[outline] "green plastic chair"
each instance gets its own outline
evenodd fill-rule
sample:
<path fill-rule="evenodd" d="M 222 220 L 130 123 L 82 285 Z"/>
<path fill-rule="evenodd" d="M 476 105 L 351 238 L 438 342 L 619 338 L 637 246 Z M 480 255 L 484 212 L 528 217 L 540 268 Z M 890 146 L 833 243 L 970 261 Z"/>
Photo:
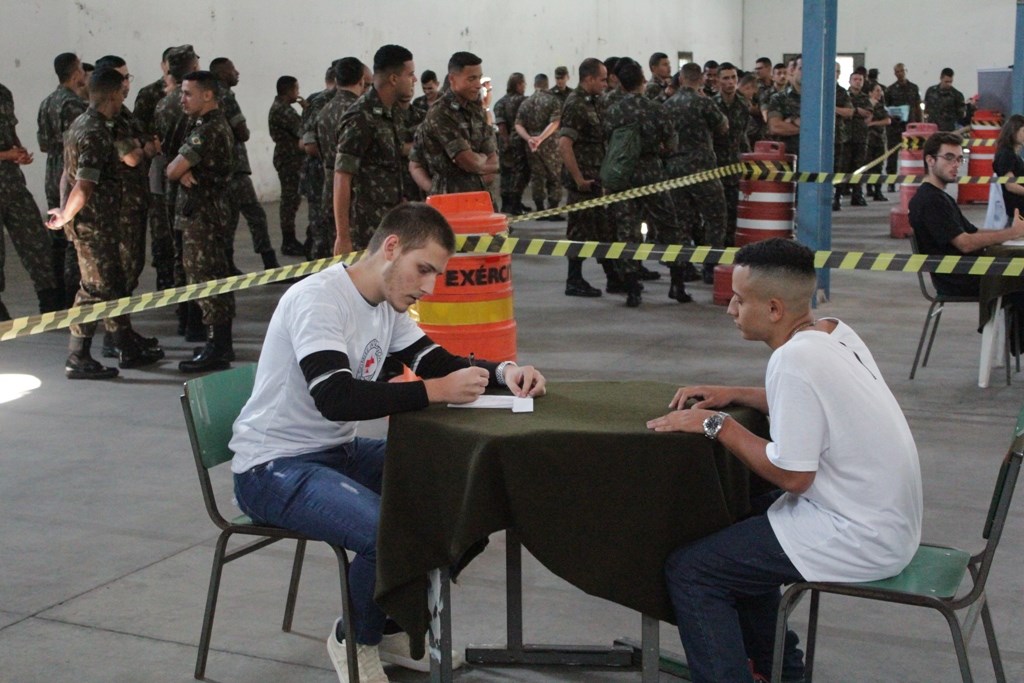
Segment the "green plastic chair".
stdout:
<path fill-rule="evenodd" d="M 284 539 L 295 539 L 296 549 L 288 591 L 282 630 L 290 633 L 307 538 L 301 533 L 275 527 L 256 524 L 246 515 L 238 515 L 229 520 L 220 513 L 208 470 L 230 461 L 233 455 L 228 446 L 234 422 L 252 392 L 257 365 L 250 364 L 185 381 L 181 402 L 206 509 L 213 523 L 221 530 L 216 545 L 194 675 L 196 679 L 204 679 L 223 565 Z M 350 681 L 359 681 L 347 580 L 349 565 L 345 549 L 331 545 L 339 561 L 343 619 L 346 625 L 346 649 Z M 236 534 L 259 538 L 228 552 L 227 548 L 230 538 Z"/>
<path fill-rule="evenodd" d="M 968 635 L 980 611 L 997 682 L 1006 681 L 985 590 L 987 580 L 1008 513 L 1024 454 L 1024 408 L 1018 416 L 1012 445 L 1001 463 L 982 535 L 987 542 L 981 552 L 973 554 L 956 548 L 922 544 L 907 567 L 898 575 L 887 579 L 863 583 L 803 582 L 794 584 L 783 594 L 777 618 L 772 682 L 781 682 L 783 653 L 788 616 L 804 593 L 810 591 L 811 597 L 805 660 L 805 680 L 810 682 L 812 675 L 820 593 L 828 593 L 935 609 L 945 617 L 949 626 L 963 682 L 973 681 L 968 659 L 964 629 L 955 612 L 969 608 L 965 619 Z M 960 586 L 969 573 L 971 590 L 956 598 Z"/>

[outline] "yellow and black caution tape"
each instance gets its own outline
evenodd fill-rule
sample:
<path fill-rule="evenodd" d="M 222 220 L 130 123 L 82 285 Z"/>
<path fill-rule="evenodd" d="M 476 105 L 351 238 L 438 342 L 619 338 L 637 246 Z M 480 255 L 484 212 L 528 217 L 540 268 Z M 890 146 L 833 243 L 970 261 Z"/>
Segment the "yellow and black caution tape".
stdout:
<path fill-rule="evenodd" d="M 904 184 L 919 184 L 925 180 L 925 174 L 874 174 L 852 173 L 829 173 L 781 171 L 753 171 L 747 178 L 751 179 L 784 182 L 835 184 L 855 183 L 866 182 L 870 184 L 881 183 Z M 992 184 L 1019 183 L 1024 184 L 1024 176 L 965 176 L 957 179 L 956 184 Z"/>

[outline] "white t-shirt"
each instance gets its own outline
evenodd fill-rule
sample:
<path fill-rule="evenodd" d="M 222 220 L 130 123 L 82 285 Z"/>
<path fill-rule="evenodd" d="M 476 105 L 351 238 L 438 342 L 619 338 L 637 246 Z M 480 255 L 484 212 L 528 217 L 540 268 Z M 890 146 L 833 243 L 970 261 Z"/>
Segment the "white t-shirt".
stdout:
<path fill-rule="evenodd" d="M 330 422 L 317 409 L 299 363 L 301 359 L 319 351 L 340 351 L 347 355 L 353 376 L 359 380 L 373 381 L 379 375 L 386 354 L 407 348 L 425 334 L 406 314 L 398 312 L 386 302 L 373 306 L 361 296 L 343 265 L 335 265 L 294 285 L 282 297 L 270 321 L 258 365 L 253 393 L 234 425 L 230 447 L 233 452 L 232 472 L 241 473 L 268 461 L 332 448 L 354 439 L 358 422 Z"/>
<path fill-rule="evenodd" d="M 917 448 L 904 416 L 865 344 L 850 327 L 839 321 L 831 334 L 813 330 L 799 332 L 772 354 L 765 375 L 772 441 L 767 445 L 767 456 L 774 465 L 789 471 L 816 471 L 812 486 L 802 494 L 785 493 L 768 511 L 769 521 L 789 559 L 807 581 L 871 581 L 896 575 L 909 563 L 920 541 L 922 510 L 922 490 Z"/>

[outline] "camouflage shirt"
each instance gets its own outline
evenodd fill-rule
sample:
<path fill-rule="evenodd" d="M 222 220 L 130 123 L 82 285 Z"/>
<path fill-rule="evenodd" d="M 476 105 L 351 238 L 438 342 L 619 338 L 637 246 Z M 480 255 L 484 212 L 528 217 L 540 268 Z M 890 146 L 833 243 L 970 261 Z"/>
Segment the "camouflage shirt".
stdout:
<path fill-rule="evenodd" d="M 16 126 L 18 122 L 15 113 L 13 97 L 9 89 L 0 84 L 0 151 L 6 151 L 18 146 L 18 139 L 16 133 Z M 19 166 L 14 161 L 0 161 L 0 183 L 5 183 L 11 181 L 16 181 L 24 182 L 24 177 Z M 0 186 L 0 193 L 7 188 Z"/>
<path fill-rule="evenodd" d="M 932 85 L 926 92 L 924 97 L 925 113 L 929 122 L 937 124 L 940 131 L 952 131 L 957 129 L 964 120 L 966 115 L 965 99 L 962 93 L 954 87 L 943 89 L 936 85 Z"/>
<path fill-rule="evenodd" d="M 352 193 L 350 201 L 350 230 L 353 235 L 369 236 L 378 225 L 384 214 L 402 201 L 404 158 L 402 154 L 401 126 L 397 104 L 392 108 L 384 105 L 375 87 L 371 87 L 347 110 L 341 120 L 334 170 L 352 175 Z"/>
<path fill-rule="evenodd" d="M 751 148 L 747 135 L 751 106 L 751 102 L 737 92 L 731 103 L 727 103 L 721 93 L 716 94 L 712 100 L 729 122 L 729 131 L 724 135 L 713 134 L 715 155 L 719 165 L 732 164 L 738 162 L 741 154 L 749 152 Z"/>
<path fill-rule="evenodd" d="M 693 88 L 683 87 L 663 104 L 668 111 L 679 138 L 678 152 L 673 158 L 673 173 L 686 173 L 715 168 L 716 158 L 713 149 L 713 133 L 727 120 L 712 100 L 699 94 Z"/>
<path fill-rule="evenodd" d="M 342 122 L 345 112 L 360 98 L 350 91 L 338 88 L 334 97 L 322 108 L 317 117 L 315 125 L 315 134 L 317 143 L 320 147 L 325 168 L 328 171 L 333 171 L 335 164 L 335 157 L 333 151 L 336 151 Z"/>
<path fill-rule="evenodd" d="M 835 126 L 834 145 L 840 145 L 846 143 L 850 140 L 850 119 L 835 114 Z M 836 89 L 836 97 L 835 104 L 836 108 L 852 108 L 852 104 L 847 90 L 837 83 L 835 87 Z"/>
<path fill-rule="evenodd" d="M 864 118 L 858 111 L 855 111 L 853 119 L 849 121 L 850 142 L 859 144 L 866 143 L 868 136 L 868 119 Z M 855 93 L 851 88 L 849 95 L 852 106 L 859 110 L 872 110 L 873 106 L 868 95 L 863 90 Z"/>
<path fill-rule="evenodd" d="M 157 105 L 164 96 L 164 82 L 162 78 L 140 89 L 136 96 L 133 115 L 146 135 L 157 135 L 155 127 L 155 113 Z"/>
<path fill-rule="evenodd" d="M 783 91 L 774 93 L 770 99 L 766 111 L 768 119 L 779 118 L 786 122 L 800 117 L 801 101 L 801 94 L 791 86 L 787 86 Z M 787 154 L 799 154 L 799 133 L 790 136 L 772 135 L 775 140 L 785 143 Z"/>
<path fill-rule="evenodd" d="M 96 183 L 89 200 L 77 215 L 75 221 L 94 226 L 99 223 L 117 220 L 121 191 L 117 168 L 120 163 L 116 152 L 114 139 L 115 121 L 104 117 L 99 111 L 90 107 L 70 125 L 64 140 L 64 169 L 70 187 L 80 180 Z"/>
<path fill-rule="evenodd" d="M 675 152 L 678 138 L 669 114 L 664 105 L 639 94 L 623 93 L 606 112 L 601 124 L 606 135 L 609 139 L 614 130 L 635 123 L 639 126 L 641 148 L 632 184 L 636 186 L 658 181 L 663 177 L 663 170 L 662 158 Z"/>
<path fill-rule="evenodd" d="M 605 154 L 605 134 L 601 118 L 600 95 L 590 95 L 579 86 L 570 95 L 563 106 L 559 136 L 568 138 L 573 141 L 573 153 L 582 174 L 588 178 L 596 178 Z"/>
<path fill-rule="evenodd" d="M 663 80 L 657 77 L 652 76 L 651 80 L 647 84 L 645 88 L 645 97 L 661 102 L 665 102 L 669 97 L 666 93 L 669 83 L 667 80 Z"/>
<path fill-rule="evenodd" d="M 210 203 L 206 200 L 223 197 L 231 177 L 235 171 L 235 138 L 224 112 L 218 108 L 192 120 L 182 145 L 177 152 L 189 162 L 191 172 L 197 183 L 192 189 L 181 185 L 178 197 L 179 205 L 184 201 L 194 200 L 196 207 L 202 210 Z"/>
<path fill-rule="evenodd" d="M 268 126 L 270 135 L 275 144 L 273 155 L 273 163 L 276 167 L 291 164 L 301 163 L 306 155 L 299 145 L 302 134 L 302 125 L 300 116 L 289 103 L 284 102 L 279 98 L 275 98 L 268 115 Z"/>
<path fill-rule="evenodd" d="M 523 126 L 531 136 L 540 135 L 550 123 L 560 120 L 562 105 L 558 98 L 546 91 L 537 91 L 523 101 L 511 123 Z"/>
<path fill-rule="evenodd" d="M 302 113 L 303 135 L 302 140 L 303 144 L 316 144 L 316 123 L 319 113 L 337 94 L 337 90 L 333 89 L 326 89 L 313 94 L 307 99 L 308 105 Z M 330 156 L 330 152 L 328 149 L 326 156 Z"/>
<path fill-rule="evenodd" d="M 48 154 L 60 155 L 63 151 L 63 141 L 64 135 L 71 125 L 87 108 L 87 103 L 71 90 L 63 86 L 59 87 L 44 99 L 40 106 L 37 119 L 37 138 L 41 151 Z"/>
<path fill-rule="evenodd" d="M 884 146 L 885 142 L 887 126 L 876 126 L 868 128 L 868 140 L 870 145 Z M 883 102 L 879 101 L 871 106 L 872 110 L 872 116 L 871 121 L 880 121 L 884 120 L 890 116 Z"/>
<path fill-rule="evenodd" d="M 909 109 L 907 122 L 921 122 L 921 108 L 920 110 L 921 99 L 919 89 L 917 85 L 909 81 L 901 83 L 898 80 L 886 88 L 884 99 L 886 106 L 897 106 L 908 105 Z"/>
<path fill-rule="evenodd" d="M 517 93 L 507 93 L 496 102 L 493 109 L 495 125 L 505 125 L 510 136 L 515 134 L 513 130 L 517 115 L 522 105 L 527 99 L 525 96 Z"/>
<path fill-rule="evenodd" d="M 559 89 L 557 85 L 551 87 L 547 92 L 550 94 L 555 96 L 561 104 L 564 104 L 568 97 L 574 90 L 568 87 Z"/>
<path fill-rule="evenodd" d="M 430 103 L 426 95 L 422 95 L 417 97 L 412 100 L 412 107 L 417 108 L 425 114 L 430 107 Z"/>
<path fill-rule="evenodd" d="M 449 89 L 428 111 L 425 119 L 416 133 L 415 144 L 420 159 L 425 163 L 432 180 L 431 194 L 485 190 L 485 185 L 482 176 L 466 172 L 456 165 L 455 158 L 465 150 L 487 155 L 497 153 L 496 136 L 492 127 L 488 124 L 485 111 L 479 101 L 464 101 Z"/>
<path fill-rule="evenodd" d="M 232 130 L 235 140 L 235 173 L 251 175 L 252 171 L 248 157 L 245 141 L 241 140 L 235 132 L 239 126 L 245 125 L 246 119 L 232 90 L 228 87 L 222 86 L 219 90 L 219 107 L 223 112 L 229 126 Z"/>
<path fill-rule="evenodd" d="M 179 85 L 159 101 L 154 112 L 154 133 L 160 138 L 163 151 L 169 156 L 180 146 L 183 140 L 187 119 L 181 104 L 181 89 Z"/>
<path fill-rule="evenodd" d="M 121 110 L 115 118 L 113 131 L 115 148 L 120 159 L 142 145 L 141 141 L 144 135 L 138 122 L 128 108 L 122 104 Z M 144 160 L 134 167 L 129 166 L 121 161 L 117 165 L 117 171 L 123 187 L 133 192 L 148 193 L 148 162 Z"/>

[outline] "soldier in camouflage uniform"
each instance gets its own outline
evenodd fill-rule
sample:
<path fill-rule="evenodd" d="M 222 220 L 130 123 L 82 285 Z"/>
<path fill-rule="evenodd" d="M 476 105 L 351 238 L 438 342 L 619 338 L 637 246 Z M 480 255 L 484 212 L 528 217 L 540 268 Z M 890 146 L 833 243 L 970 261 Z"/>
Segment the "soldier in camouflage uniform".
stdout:
<path fill-rule="evenodd" d="M 127 296 L 126 280 L 120 248 L 119 211 L 122 189 L 117 168 L 119 163 L 114 140 L 115 119 L 124 102 L 124 75 L 110 68 L 96 69 L 90 80 L 90 106 L 70 127 L 65 138 L 65 155 L 61 195 L 67 198 L 61 208 L 49 210 L 52 216 L 47 226 L 53 229 L 63 228 L 76 247 L 81 275 L 80 287 L 75 300 L 76 307 Z M 164 355 L 154 340 L 145 342 L 132 328 L 129 316 L 124 314 L 104 319 L 104 324 L 118 350 L 119 368 L 132 368 L 157 362 Z M 68 358 L 64 369 L 68 379 L 105 379 L 118 375 L 118 369 L 105 367 L 91 357 L 90 349 L 97 322 L 72 324 Z"/>
<path fill-rule="evenodd" d="M 334 62 L 336 82 L 335 95 L 321 110 L 317 117 L 315 128 L 317 145 L 321 151 L 324 168 L 324 181 L 321 195 L 323 207 L 311 244 L 311 254 L 313 258 L 326 258 L 334 255 L 338 234 L 335 217 L 334 204 L 335 164 L 337 147 L 343 117 L 348 110 L 372 84 L 372 76 L 368 67 L 355 57 L 347 57 Z"/>
<path fill-rule="evenodd" d="M 412 98 L 416 82 L 415 69 L 411 52 L 399 45 L 384 45 L 374 54 L 373 85 L 348 110 L 342 119 L 336 151 L 336 162 L 333 175 L 335 184 L 334 211 L 337 234 L 333 249 L 335 255 L 365 249 L 385 213 L 402 202 L 405 159 L 402 154 L 401 127 L 397 103 L 398 97 Z"/>
<path fill-rule="evenodd" d="M 422 160 L 431 179 L 430 195 L 474 191 L 489 191 L 499 170 L 496 135 L 486 119 L 486 114 L 480 102 L 480 81 L 482 70 L 480 57 L 468 52 L 455 52 L 450 59 L 448 67 L 448 82 L 450 87 L 428 111 L 416 134 L 410 165 L 417 159 Z"/>
<path fill-rule="evenodd" d="M 664 102 L 672 95 L 671 76 L 671 64 L 667 55 L 661 52 L 654 52 L 649 59 L 649 65 L 651 73 L 651 80 L 646 84 L 645 96 L 660 102 Z"/>
<path fill-rule="evenodd" d="M 885 105 L 890 106 L 908 106 L 908 116 L 906 120 L 895 118 L 887 131 L 888 147 L 892 148 L 902 144 L 902 134 L 906 129 L 907 123 L 921 122 L 922 118 L 920 93 L 917 85 L 907 79 L 906 74 L 906 66 L 902 63 L 897 63 L 894 67 L 894 74 L 897 80 L 885 89 Z M 897 173 L 898 154 L 894 153 L 887 160 L 886 169 L 889 174 Z M 895 191 L 895 185 L 890 183 L 889 190 Z"/>
<path fill-rule="evenodd" d="M 612 105 L 625 97 L 625 93 L 622 88 L 616 73 L 619 64 L 625 59 L 631 58 L 620 58 L 615 56 L 604 59 L 604 64 L 608 73 L 608 85 L 606 90 L 601 99 L 602 114 L 608 111 Z"/>
<path fill-rule="evenodd" d="M 156 272 L 156 289 L 161 290 L 174 286 L 174 245 L 164 197 L 164 171 L 166 164 L 166 158 L 161 150 L 150 162 L 148 218 L 151 244 L 151 260 Z M 167 58 L 173 47 L 168 47 L 163 53 L 161 63 L 162 77 L 154 82 L 140 89 L 136 96 L 133 116 L 147 139 L 159 139 L 155 124 L 155 113 L 157 105 L 165 95 L 168 66 Z"/>
<path fill-rule="evenodd" d="M 425 115 L 429 108 L 439 99 L 441 89 L 435 72 L 431 70 L 426 70 L 421 73 L 420 82 L 424 94 L 412 100 L 412 106 L 418 109 Z"/>
<path fill-rule="evenodd" d="M 867 162 L 868 122 L 873 114 L 873 106 L 868 95 L 864 90 L 865 69 L 862 67 L 850 76 L 850 87 L 848 91 L 853 113 L 849 126 L 850 136 L 849 140 L 850 152 L 850 160 L 848 168 L 851 173 L 863 166 Z M 860 182 L 848 184 L 852 188 L 851 206 L 867 206 L 863 193 L 863 186 Z"/>
<path fill-rule="evenodd" d="M 276 83 L 277 94 L 268 113 L 268 127 L 271 138 L 274 142 L 273 164 L 278 176 L 281 189 L 281 198 L 279 213 L 282 236 L 281 253 L 288 256 L 305 256 L 305 248 L 297 241 L 295 233 L 295 219 L 301 200 L 299 192 L 299 181 L 305 154 L 301 146 L 301 118 L 291 105 L 300 101 L 298 80 L 291 76 L 281 76 Z"/>
<path fill-rule="evenodd" d="M 540 74 L 535 80 L 535 92 L 523 102 L 514 120 L 515 137 L 526 144 L 531 181 L 531 194 L 537 210 L 543 210 L 547 201 L 547 208 L 556 208 L 560 202 L 562 191 L 560 184 L 562 164 L 558 151 L 556 134 L 559 129 L 562 105 L 557 98 L 545 89 L 543 81 L 539 81 Z M 561 220 L 554 215 L 553 220 Z"/>
<path fill-rule="evenodd" d="M 501 168 L 501 177 L 502 213 L 520 215 L 528 210 L 522 205 L 522 196 L 531 174 L 525 141 L 515 133 L 515 122 L 520 108 L 525 100 L 525 78 L 522 73 L 516 72 L 509 76 L 505 95 L 497 101 L 494 107 L 495 124 L 498 130 L 499 157 Z M 547 88 L 547 80 L 545 75 L 543 88 Z M 535 77 L 535 89 L 538 84 Z"/>
<path fill-rule="evenodd" d="M 738 73 L 736 67 L 727 61 L 718 66 L 718 91 L 712 99 L 728 121 L 728 132 L 723 135 L 715 135 L 713 139 L 716 158 L 718 166 L 737 164 L 740 160 L 740 155 L 751 151 L 747 135 L 751 104 L 744 96 L 738 93 Z M 737 217 L 737 210 L 740 172 L 721 179 L 726 202 L 727 216 L 725 246 L 734 246 Z"/>
<path fill-rule="evenodd" d="M 176 229 L 183 234 L 183 264 L 189 285 L 227 277 L 230 266 L 226 252 L 229 213 L 231 209 L 227 196 L 235 166 L 236 137 L 218 103 L 218 79 L 209 71 L 199 71 L 188 75 L 182 85 L 182 107 L 192 122 L 183 144 L 167 168 L 168 179 L 180 183 L 176 211 Z M 234 358 L 232 339 L 232 320 L 235 314 L 234 294 L 227 293 L 198 300 L 203 322 L 207 327 L 207 343 L 197 350 L 192 360 L 179 362 L 179 371 L 187 373 L 225 369 Z"/>
<path fill-rule="evenodd" d="M 872 111 L 872 117 L 868 124 L 869 129 L 868 134 L 867 156 L 869 160 L 875 159 L 886 153 L 886 135 L 888 128 L 893 122 L 884 104 L 884 87 L 879 83 L 875 83 L 870 92 L 870 100 Z M 868 186 L 870 196 L 875 201 L 889 201 L 882 191 L 882 182 Z M 868 171 L 872 173 L 882 172 L 878 166 Z"/>
<path fill-rule="evenodd" d="M 307 200 L 308 223 L 305 244 L 307 258 L 312 258 L 315 238 L 322 213 L 325 209 L 322 193 L 325 181 L 325 165 L 331 154 L 330 150 L 322 150 L 317 142 L 316 124 L 320 112 L 336 95 L 336 79 L 333 62 L 325 75 L 325 88 L 307 98 L 308 105 L 302 112 L 303 135 L 302 141 L 307 155 L 300 180 L 300 191 Z"/>
<path fill-rule="evenodd" d="M 716 162 L 712 141 L 714 135 L 726 135 L 730 129 L 728 120 L 711 100 L 700 93 L 703 74 L 699 65 L 691 62 L 685 65 L 680 72 L 680 89 L 665 104 L 679 138 L 678 152 L 667 159 L 667 169 L 671 177 L 679 177 L 715 168 Z M 673 190 L 677 215 L 685 227 L 685 232 L 699 244 L 721 249 L 726 244 L 727 212 L 723 187 L 720 180 L 716 179 Z M 712 270 L 706 267 L 703 279 L 709 284 L 712 280 Z"/>
<path fill-rule="evenodd" d="M 587 58 L 579 65 L 580 84 L 568 97 L 563 108 L 558 137 L 559 153 L 563 163 L 562 180 L 567 189 L 567 206 L 603 196 L 600 184 L 600 167 L 605 155 L 605 133 L 601 118 L 603 94 L 607 84 L 607 69 L 601 61 L 595 58 Z M 613 241 L 614 230 L 609 224 L 605 208 L 599 207 L 568 213 L 567 238 L 573 240 Z M 565 292 L 566 296 L 595 297 L 601 296 L 601 290 L 592 286 L 584 279 L 582 269 L 584 259 L 569 257 Z M 601 263 L 606 275 L 609 291 L 623 291 L 622 281 L 612 260 L 603 259 Z"/>
<path fill-rule="evenodd" d="M 228 217 L 227 256 L 233 272 L 238 272 L 233 259 L 235 235 L 240 215 L 245 217 L 251 235 L 254 252 L 260 255 L 265 269 L 280 268 L 271 240 L 266 213 L 258 199 L 251 178 L 251 170 L 245 145 L 250 136 L 245 117 L 231 88 L 239 83 L 239 73 L 230 59 L 218 58 L 211 62 L 210 69 L 217 77 L 220 84 L 219 96 L 220 102 L 219 107 L 223 112 L 235 136 L 235 170 L 228 195 L 231 209 Z"/>
<path fill-rule="evenodd" d="M 946 66 L 941 72 L 939 83 L 928 88 L 924 96 L 925 114 L 927 121 L 938 125 L 940 131 L 954 131 L 966 122 L 966 107 L 964 95 L 953 86 L 954 70 Z"/>
<path fill-rule="evenodd" d="M 765 109 L 767 128 L 768 132 L 772 139 L 784 143 L 788 155 L 799 155 L 800 116 L 801 100 L 802 58 L 798 56 L 792 60 L 786 76 L 787 80 L 787 85 L 782 91 L 772 94 Z"/>
<path fill-rule="evenodd" d="M 73 121 L 85 111 L 87 104 L 79 94 L 84 87 L 85 75 L 80 60 L 73 53 L 62 53 L 55 58 L 53 65 L 59 81 L 58 87 L 41 102 L 37 117 L 37 139 L 41 151 L 47 154 L 44 189 L 48 208 L 61 207 L 60 183 L 63 167 L 63 138 Z M 61 232 L 53 232 L 51 236 L 52 262 L 55 278 L 64 288 L 64 305 L 71 306 L 79 286 L 78 262 L 73 243 L 67 240 Z"/>
<path fill-rule="evenodd" d="M 853 116 L 853 109 L 848 92 L 839 83 L 840 67 L 838 62 L 835 66 L 836 82 L 834 145 L 834 171 L 838 173 L 847 173 L 851 172 L 850 123 Z M 849 188 L 847 184 L 837 184 L 834 189 L 832 211 L 841 211 L 841 194 L 849 194 Z"/>
<path fill-rule="evenodd" d="M 767 134 L 766 126 L 760 106 L 758 84 L 757 78 L 749 72 L 739 79 L 738 92 L 749 104 L 745 137 L 751 150 L 755 143 L 764 139 Z"/>
<path fill-rule="evenodd" d="M 644 79 L 642 67 L 632 59 L 624 58 L 617 65 L 617 73 L 623 94 L 606 111 L 602 121 L 603 127 L 609 139 L 616 129 L 632 125 L 638 125 L 641 148 L 630 183 L 631 188 L 666 180 L 663 159 L 676 150 L 677 136 L 665 107 L 644 95 Z M 681 236 L 676 232 L 678 225 L 671 196 L 649 195 L 645 197 L 618 202 L 609 206 L 609 217 L 616 231 L 616 240 L 637 243 L 642 239 L 641 222 L 647 222 L 649 228 L 662 242 L 677 243 Z M 615 262 L 627 296 L 626 303 L 627 307 L 638 307 L 641 302 L 642 280 L 641 261 L 624 259 Z M 672 286 L 670 297 L 682 303 L 691 300 L 685 291 L 685 285 L 682 279 L 682 267 L 672 266 Z"/>
<path fill-rule="evenodd" d="M 557 66 L 554 72 L 555 85 L 550 88 L 549 93 L 555 96 L 563 106 L 569 95 L 574 90 L 568 86 L 569 72 L 567 66 Z"/>
<path fill-rule="evenodd" d="M 423 201 L 426 195 L 416 182 L 411 173 L 409 163 L 415 135 L 420 125 L 425 120 L 426 112 L 417 107 L 412 106 L 412 98 L 402 95 L 397 98 L 397 107 L 394 111 L 400 136 L 402 159 L 402 196 L 407 201 Z"/>
<path fill-rule="evenodd" d="M 40 217 L 38 208 L 27 187 L 24 176 L 19 166 L 32 163 L 33 157 L 21 144 L 16 132 L 16 120 L 12 92 L 0 83 L 0 226 L 5 227 L 25 268 L 33 282 L 39 301 L 40 312 L 60 310 L 63 304 L 62 288 L 58 287 L 51 261 L 52 255 L 49 242 Z M 4 264 L 5 260 L 5 240 L 0 233 L 0 294 L 5 290 Z M 9 320 L 10 316 L 4 304 L 0 300 L 0 321 Z"/>

